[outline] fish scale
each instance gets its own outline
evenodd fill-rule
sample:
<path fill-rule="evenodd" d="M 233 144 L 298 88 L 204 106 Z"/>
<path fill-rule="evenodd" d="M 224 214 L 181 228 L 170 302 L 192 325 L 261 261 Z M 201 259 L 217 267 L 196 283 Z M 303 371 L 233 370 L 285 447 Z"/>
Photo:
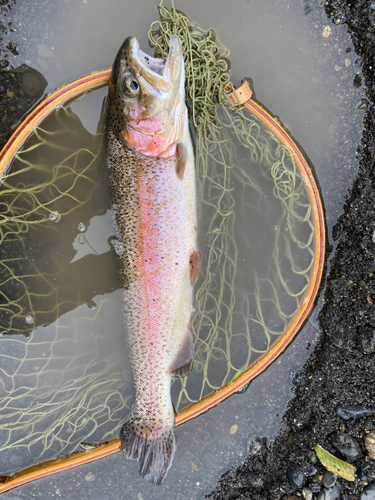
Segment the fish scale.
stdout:
<path fill-rule="evenodd" d="M 136 459 L 140 464 L 140 474 L 152 483 L 161 484 L 171 464 L 176 446 L 174 431 L 174 411 L 170 394 L 171 377 L 174 373 L 184 377 L 192 367 L 193 342 L 189 326 L 192 308 L 193 285 L 197 276 L 198 254 L 196 247 L 196 212 L 194 159 L 183 92 L 184 75 L 181 43 L 177 37 L 172 37 L 170 55 L 165 63 L 151 58 L 145 58 L 133 38 L 125 41 L 115 61 L 110 86 L 107 116 L 107 150 L 108 180 L 111 198 L 115 211 L 119 234 L 124 250 L 119 256 L 120 274 L 123 286 L 124 317 L 132 363 L 135 387 L 135 404 L 121 431 L 122 450 L 127 458 Z M 153 142 L 152 129 L 159 138 Z M 124 96 L 124 85 L 130 81 Z M 164 81 L 160 84 L 164 66 Z M 156 87 L 153 97 L 152 84 Z M 164 150 L 154 151 L 161 146 Z"/>

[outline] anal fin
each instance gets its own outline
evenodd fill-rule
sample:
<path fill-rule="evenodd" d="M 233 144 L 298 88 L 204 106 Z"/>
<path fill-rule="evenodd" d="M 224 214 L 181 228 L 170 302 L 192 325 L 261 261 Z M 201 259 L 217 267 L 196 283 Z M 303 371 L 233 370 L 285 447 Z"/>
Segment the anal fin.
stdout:
<path fill-rule="evenodd" d="M 182 377 L 187 376 L 191 371 L 193 366 L 193 362 L 194 346 L 193 337 L 190 329 L 187 329 L 185 334 L 179 347 L 179 349 L 175 358 L 170 366 L 168 371 L 173 374 Z"/>

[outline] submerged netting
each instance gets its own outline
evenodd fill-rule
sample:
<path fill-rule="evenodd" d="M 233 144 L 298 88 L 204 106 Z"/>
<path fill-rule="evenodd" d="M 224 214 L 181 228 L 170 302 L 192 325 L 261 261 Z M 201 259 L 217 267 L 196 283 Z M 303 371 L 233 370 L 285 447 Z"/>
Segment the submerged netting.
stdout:
<path fill-rule="evenodd" d="M 107 252 L 98 254 L 90 236 L 90 221 L 106 219 L 106 191 L 100 188 L 104 180 L 101 132 L 93 136 L 86 131 L 77 117 L 70 109 L 58 108 L 33 134 L 15 158 L 9 172 L 3 176 L 0 192 L 0 316 L 1 320 L 0 357 L 0 466 L 2 474 L 73 451 L 81 441 L 106 440 L 116 436 L 128 410 L 127 402 L 131 396 L 131 371 L 127 362 L 121 310 L 121 293 L 118 287 L 115 259 L 107 243 Z M 78 260 L 77 253 L 86 247 L 88 251 Z"/>
<path fill-rule="evenodd" d="M 101 133 L 91 136 L 78 124 L 79 120 L 67 109 L 59 108 L 52 119 L 42 123 L 16 158 L 9 173 L 3 178 L 0 193 L 0 268 L 2 275 L 0 290 L 1 333 L 32 333 L 29 338 L 2 335 L 0 342 L 0 415 L 5 416 L 0 423 L 2 473 L 70 452 L 82 441 L 104 440 L 115 436 L 128 411 L 132 388 L 123 335 L 121 302 L 115 278 L 108 283 L 107 276 L 114 263 L 114 253 L 91 252 L 87 267 L 82 259 L 75 262 L 71 247 L 63 244 L 68 235 L 80 243 L 91 244 L 84 229 L 95 212 L 101 177 Z M 172 7 L 169 11 L 159 5 L 160 20 L 151 26 L 150 41 L 158 57 L 167 57 L 169 35 L 178 34 L 183 41 L 188 106 L 195 133 L 199 212 L 199 247 L 202 253 L 203 271 L 195 287 L 195 312 L 192 319 L 192 328 L 195 338 L 194 369 L 188 378 L 174 380 L 172 389 L 177 410 L 235 379 L 286 330 L 287 324 L 299 308 L 302 297 L 309 284 L 309 273 L 314 260 L 312 215 L 301 176 L 297 171 L 290 151 L 244 109 L 231 109 L 227 104 L 226 91 L 230 90 L 228 52 L 218 43 L 212 30 L 205 32 Z M 98 216 L 106 211 L 105 203 L 100 198 Z M 54 239 L 53 251 L 45 242 Z M 116 344 L 108 343 L 109 335 Z"/>
<path fill-rule="evenodd" d="M 96 169 L 101 149 L 101 135 L 94 138 L 89 134 L 81 135 L 78 144 L 76 132 L 79 119 L 70 111 L 60 108 L 55 112 L 53 121 L 49 120 L 47 128 L 37 128 L 24 149 L 15 155 L 11 171 L 1 178 L 0 205 L 0 310 L 1 325 L 0 334 L 31 332 L 35 327 L 53 322 L 67 310 L 76 307 L 77 302 L 72 295 L 69 285 L 63 289 L 55 285 L 60 259 L 45 255 L 49 244 L 43 245 L 42 237 L 47 229 L 47 240 L 59 238 L 59 232 L 56 224 L 74 210 L 85 205 L 98 185 Z M 37 261 L 45 263 L 43 272 L 39 271 L 36 266 Z"/>

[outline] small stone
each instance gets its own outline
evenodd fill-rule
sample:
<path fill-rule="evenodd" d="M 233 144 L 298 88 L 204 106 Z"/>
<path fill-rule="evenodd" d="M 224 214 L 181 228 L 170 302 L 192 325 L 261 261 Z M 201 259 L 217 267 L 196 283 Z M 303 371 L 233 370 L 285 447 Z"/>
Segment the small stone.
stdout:
<path fill-rule="evenodd" d="M 307 456 L 309 460 L 312 464 L 316 464 L 317 462 L 317 457 L 315 452 L 311 450 L 308 450 L 307 452 Z"/>
<path fill-rule="evenodd" d="M 324 474 L 323 481 L 324 486 L 328 488 L 334 486 L 337 480 L 337 476 L 331 472 L 330 471 L 326 471 Z"/>
<path fill-rule="evenodd" d="M 307 476 L 312 476 L 316 474 L 317 473 L 317 469 L 311 464 L 308 462 L 305 461 L 301 462 L 301 471 Z"/>
<path fill-rule="evenodd" d="M 302 496 L 304 500 L 312 500 L 313 496 L 313 495 L 312 491 L 308 488 L 303 488 L 302 492 Z"/>
<path fill-rule="evenodd" d="M 319 493 L 321 489 L 321 487 L 318 483 L 314 482 L 310 483 L 309 486 L 310 490 L 314 493 Z"/>
<path fill-rule="evenodd" d="M 375 329 L 368 325 L 364 325 L 359 327 L 357 333 L 357 342 L 359 350 L 364 354 L 375 352 Z"/>
<path fill-rule="evenodd" d="M 375 500 L 375 482 L 371 483 L 363 490 L 363 491 L 360 497 L 360 500 Z"/>
<path fill-rule="evenodd" d="M 371 482 L 374 478 L 375 472 L 375 465 L 373 461 L 369 461 L 361 464 L 358 468 L 356 473 L 358 477 L 361 481 L 365 481 L 370 480 Z"/>
<path fill-rule="evenodd" d="M 25 318 L 26 323 L 31 325 L 32 324 L 34 323 L 34 320 L 32 315 L 27 315 Z"/>
<path fill-rule="evenodd" d="M 236 433 L 238 429 L 238 425 L 236 424 L 235 424 L 231 426 L 230 429 L 230 434 L 232 435 Z"/>
<path fill-rule="evenodd" d="M 349 462 L 353 462 L 363 455 L 359 444 L 357 440 L 350 436 L 344 433 L 340 433 L 338 434 L 334 434 L 331 439 L 332 444 L 344 455 Z"/>
<path fill-rule="evenodd" d="M 365 446 L 368 454 L 371 459 L 375 459 L 375 431 L 371 431 L 366 437 L 365 440 Z"/>
<path fill-rule="evenodd" d="M 331 32 L 332 31 L 330 26 L 328 25 L 327 25 L 323 28 L 322 35 L 324 38 L 328 38 L 330 36 Z"/>
<path fill-rule="evenodd" d="M 287 469 L 287 476 L 288 480 L 290 483 L 298 488 L 302 488 L 304 485 L 306 481 L 306 477 L 301 470 L 300 470 L 295 466 L 297 465 L 290 465 Z"/>
<path fill-rule="evenodd" d="M 342 349 L 344 345 L 344 340 L 339 336 L 338 332 L 334 332 L 332 336 L 332 344 L 336 347 L 340 349 Z"/>
<path fill-rule="evenodd" d="M 332 231 L 332 237 L 335 242 L 340 236 L 341 234 L 341 225 L 338 223 L 337 223 L 333 226 Z"/>
<path fill-rule="evenodd" d="M 361 76 L 357 74 L 356 76 L 355 74 L 353 81 L 353 85 L 357 88 L 361 86 L 362 84 L 362 80 Z M 373 241 L 375 244 L 374 240 L 373 238 Z M 373 237 L 374 239 L 374 234 Z"/>
<path fill-rule="evenodd" d="M 328 494 L 327 497 L 327 499 L 332 500 L 342 500 L 341 491 L 340 493 L 340 489 L 336 484 L 331 487 L 326 489 L 325 490 L 326 494 Z"/>
<path fill-rule="evenodd" d="M 350 66 L 351 62 L 349 59 L 345 59 L 344 64 L 345 62 L 345 66 L 346 68 Z"/>
<path fill-rule="evenodd" d="M 339 65 L 338 67 L 337 63 L 335 66 L 334 64 L 334 68 L 336 72 L 339 72 L 341 69 Z"/>
<path fill-rule="evenodd" d="M 357 105 L 356 109 L 359 110 L 366 110 L 368 106 L 368 101 L 366 99 L 362 98 L 360 102 Z"/>
<path fill-rule="evenodd" d="M 95 480 L 95 475 L 91 472 L 90 472 L 85 476 L 85 480 L 89 482 L 91 482 Z"/>
<path fill-rule="evenodd" d="M 8 98 L 12 98 L 14 97 L 14 93 L 11 91 L 7 91 L 6 95 L 7 95 Z"/>
<path fill-rule="evenodd" d="M 251 442 L 249 446 L 249 453 L 252 454 L 256 454 L 266 449 L 266 438 L 254 437 Z"/>
<path fill-rule="evenodd" d="M 78 225 L 78 229 L 80 232 L 84 232 L 86 229 L 86 227 L 81 221 Z"/>

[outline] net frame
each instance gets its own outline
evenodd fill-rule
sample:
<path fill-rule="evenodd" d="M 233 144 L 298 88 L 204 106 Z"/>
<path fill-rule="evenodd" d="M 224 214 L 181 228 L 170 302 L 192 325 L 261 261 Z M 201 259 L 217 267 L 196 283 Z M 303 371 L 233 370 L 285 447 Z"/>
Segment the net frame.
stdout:
<path fill-rule="evenodd" d="M 213 392 L 201 400 L 186 407 L 177 414 L 176 421 L 177 426 L 205 412 L 234 393 L 239 391 L 262 372 L 286 349 L 308 317 L 311 311 L 317 296 L 324 267 L 325 241 L 325 230 L 323 209 L 318 188 L 309 165 L 299 148 L 286 131 L 269 113 L 253 100 L 245 102 L 245 108 L 255 115 L 260 122 L 270 129 L 277 139 L 289 149 L 293 155 L 298 170 L 304 181 L 308 198 L 312 208 L 312 218 L 315 229 L 313 244 L 315 258 L 310 271 L 310 284 L 305 291 L 301 301 L 301 307 L 297 314 L 289 321 L 285 333 L 280 336 L 268 352 L 259 358 L 236 378 L 217 391 Z M 5 174 L 14 155 L 22 146 L 33 130 L 58 106 L 66 103 L 86 91 L 95 89 L 108 84 L 111 70 L 107 69 L 79 79 L 55 91 L 36 107 L 32 111 L 16 130 L 8 142 L 0 153 L 0 175 Z M 105 443 L 100 444 L 94 448 L 81 452 L 75 452 L 64 458 L 50 461 L 37 466 L 30 467 L 12 476 L 3 477 L 0 481 L 0 493 L 34 480 L 96 460 L 120 451 L 120 439 L 115 439 Z"/>

